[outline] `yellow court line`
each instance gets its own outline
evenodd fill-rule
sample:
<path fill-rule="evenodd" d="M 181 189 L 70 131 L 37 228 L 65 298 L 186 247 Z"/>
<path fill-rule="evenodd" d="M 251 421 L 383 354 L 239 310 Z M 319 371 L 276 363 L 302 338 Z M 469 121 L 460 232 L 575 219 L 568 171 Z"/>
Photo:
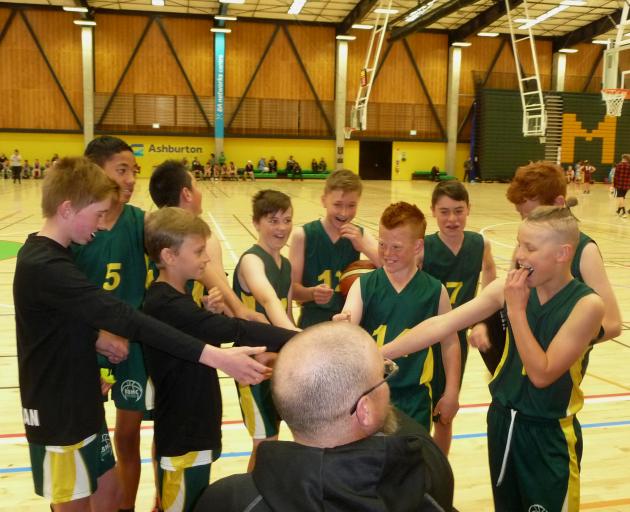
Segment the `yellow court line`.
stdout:
<path fill-rule="evenodd" d="M 594 374 L 589 372 L 585 374 L 596 379 L 607 383 L 616 386 L 625 390 L 630 391 L 630 387 L 624 385 L 617 382 Z"/>
<path fill-rule="evenodd" d="M 586 503 L 580 504 L 580 510 L 588 510 L 604 508 L 621 505 L 630 505 L 630 498 L 622 498 L 624 499 L 619 499 L 593 502 Z"/>

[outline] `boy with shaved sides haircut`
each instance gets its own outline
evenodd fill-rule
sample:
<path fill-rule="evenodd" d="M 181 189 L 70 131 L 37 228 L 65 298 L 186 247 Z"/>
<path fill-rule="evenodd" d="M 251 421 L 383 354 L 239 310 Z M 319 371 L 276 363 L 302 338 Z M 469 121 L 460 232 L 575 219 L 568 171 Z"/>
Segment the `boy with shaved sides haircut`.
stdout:
<path fill-rule="evenodd" d="M 163 351 L 146 348 L 147 364 L 156 388 L 155 432 L 156 456 L 159 464 L 158 481 L 162 508 L 169 512 L 182 512 L 191 510 L 201 492 L 208 484 L 211 464 L 221 453 L 221 394 L 216 371 L 173 357 Z M 187 333 L 217 346 L 224 342 L 233 342 L 237 344 L 266 345 L 271 351 L 277 351 L 295 332 L 260 323 L 231 318 L 210 312 L 197 305 L 188 291 L 188 281 L 202 278 L 209 257 L 206 252 L 206 241 L 211 231 L 202 219 L 180 208 L 166 207 L 151 214 L 147 219 L 146 234 L 146 246 L 150 258 L 157 263 L 160 273 L 147 291 L 143 311 Z"/>
<path fill-rule="evenodd" d="M 69 245 L 91 243 L 97 230 L 104 228 L 104 219 L 118 187 L 100 168 L 85 158 L 64 158 L 48 171 L 43 184 L 42 209 L 45 222 L 39 233 L 30 235 L 18 254 L 13 289 L 15 309 L 20 388 L 26 434 L 29 444 L 36 493 L 49 499 L 55 511 L 117 511 L 121 496 L 105 419 L 97 361 L 97 352 L 117 364 L 129 354 L 127 341 L 117 336 L 99 336 L 99 330 L 106 330 L 124 337 L 135 339 L 186 360 L 220 368 L 236 377 L 252 383 L 259 382 L 268 370 L 248 356 L 265 350 L 261 348 L 242 348 L 219 350 L 140 313 L 87 279 L 74 263 Z"/>
<path fill-rule="evenodd" d="M 424 214 L 414 205 L 400 201 L 386 208 L 380 219 L 378 244 L 382 267 L 374 271 L 360 276 L 351 287 L 342 313 L 336 316 L 334 320 L 347 320 L 364 328 L 375 340 L 379 347 L 384 347 L 403 332 L 425 319 L 451 310 L 448 293 L 439 281 L 417 267 L 417 260 L 422 254 L 426 222 Z M 460 353 L 458 337 L 451 333 L 441 342 L 446 376 L 445 386 L 434 408 L 432 404 L 433 348 L 426 348 L 410 357 L 397 360 L 401 372 L 390 381 L 393 404 L 430 431 L 433 417 L 436 416 L 441 423 L 448 424 L 453 420 L 458 408 L 460 368 Z"/>
<path fill-rule="evenodd" d="M 290 245 L 289 257 L 292 267 L 293 298 L 302 303 L 302 312 L 297 325 L 302 328 L 329 320 L 343 308 L 343 298 L 339 289 L 339 281 L 342 271 L 351 263 L 359 259 L 361 253 L 365 254 L 374 264 L 378 265 L 378 252 L 374 238 L 362 228 L 352 223 L 356 214 L 362 191 L 362 184 L 359 176 L 348 169 L 334 171 L 326 180 L 324 192 L 321 198 L 322 204 L 326 211 L 324 218 L 310 222 L 294 230 Z"/>
<path fill-rule="evenodd" d="M 496 278 L 496 268 L 492 257 L 490 243 L 477 233 L 465 230 L 470 208 L 468 192 L 460 181 L 445 181 L 439 183 L 433 190 L 431 202 L 432 215 L 436 218 L 439 231 L 424 238 L 424 254 L 421 269 L 441 281 L 449 293 L 451 306 L 455 308 L 472 299 L 476 294 L 480 276 L 483 288 Z M 442 395 L 445 384 L 445 374 L 441 354 L 440 345 L 436 344 L 433 348 L 433 377 L 431 382 L 434 407 Z M 443 449 L 448 454 L 452 434 L 451 424 L 435 422 L 435 440 Z M 468 353 L 467 330 L 458 331 L 461 354 L 460 387 L 462 381 Z"/>
<path fill-rule="evenodd" d="M 599 335 L 604 315 L 604 302 L 593 290 L 571 275 L 571 264 L 579 239 L 578 222 L 567 207 L 542 206 L 535 209 L 519 227 L 516 255 L 517 269 L 511 271 L 505 281 L 495 280 L 474 299 L 449 313 L 429 319 L 403 334 L 382 350 L 387 357 L 398 357 L 421 349 L 455 330 L 464 328 L 504 307 L 508 320 L 506 342 L 501 361 L 489 385 L 493 401 L 488 412 L 488 449 L 495 508 L 502 511 L 533 510 L 564 510 L 578 512 L 580 499 L 579 482 L 582 436 L 576 414 L 583 406 L 584 400 L 580 385 L 586 370 L 591 342 Z"/>
<path fill-rule="evenodd" d="M 150 178 L 149 189 L 151 197 L 158 208 L 167 207 L 180 207 L 198 216 L 202 214 L 202 194 L 196 179 L 186 168 L 180 160 L 167 160 L 155 168 Z M 248 308 L 241 302 L 228 283 L 223 265 L 221 245 L 219 239 L 215 236 L 209 236 L 207 240 L 207 252 L 211 261 L 206 265 L 203 277 L 198 281 L 209 290 L 217 287 L 228 309 L 224 311 L 227 315 L 249 320 L 266 322 L 264 314 Z"/>
<path fill-rule="evenodd" d="M 293 211 L 290 197 L 283 193 L 273 190 L 262 190 L 253 197 L 253 224 L 259 235 L 257 242 L 241 256 L 234 273 L 233 284 L 234 290 L 238 296 L 248 307 L 266 315 L 267 319 L 274 325 L 290 329 L 295 329 L 292 313 L 291 284 L 291 265 L 288 259 L 281 254 L 281 249 L 285 246 L 291 232 Z M 237 385 L 242 416 L 254 444 L 248 468 L 251 472 L 254 466 L 257 447 L 264 440 L 277 439 L 279 429 L 280 419 L 272 400 L 270 382 L 266 381 L 254 386 Z"/>

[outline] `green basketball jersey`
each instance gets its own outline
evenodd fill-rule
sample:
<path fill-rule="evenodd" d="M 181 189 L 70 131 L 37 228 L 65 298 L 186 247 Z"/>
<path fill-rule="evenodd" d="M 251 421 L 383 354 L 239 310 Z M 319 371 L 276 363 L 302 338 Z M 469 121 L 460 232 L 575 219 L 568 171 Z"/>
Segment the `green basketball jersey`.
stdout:
<path fill-rule="evenodd" d="M 299 327 L 305 327 L 331 319 L 333 315 L 342 311 L 344 299 L 339 290 L 339 281 L 342 271 L 351 263 L 359 259 L 360 254 L 348 239 L 342 238 L 333 243 L 324 228 L 321 220 L 316 220 L 304 225 L 305 241 L 303 273 L 301 282 L 303 286 L 310 287 L 325 284 L 334 290 L 333 296 L 327 304 L 319 305 L 312 301 L 303 304 Z"/>
<path fill-rule="evenodd" d="M 573 364 L 571 368 L 550 385 L 544 388 L 536 388 L 528 378 L 516 346 L 511 326 L 508 321 L 505 345 L 502 358 L 489 385 L 493 399 L 502 405 L 530 416 L 551 419 L 560 419 L 577 413 L 583 406 L 583 394 L 579 386 L 587 369 L 589 349 Z M 529 326 L 542 349 L 546 351 L 555 336 L 581 298 L 595 292 L 578 280 L 574 279 L 542 306 L 540 303 L 536 290 L 532 288 L 526 311 Z"/>
<path fill-rule="evenodd" d="M 453 254 L 449 247 L 442 241 L 437 233 L 426 236 L 424 244 L 424 259 L 422 265 L 422 270 L 441 281 L 449 293 L 451 306 L 455 308 L 475 297 L 482 265 L 484 250 L 484 239 L 480 234 L 469 231 L 465 231 L 462 245 L 457 255 Z"/>
<path fill-rule="evenodd" d="M 571 270 L 572 276 L 579 280 L 583 282 L 583 279 L 580 270 L 580 263 L 582 254 L 585 247 L 590 243 L 596 243 L 589 236 L 581 232 L 580 233 L 579 241 L 572 261 Z"/>
<path fill-rule="evenodd" d="M 281 301 L 285 311 L 287 310 L 289 293 L 291 285 L 291 265 L 287 257 L 281 256 L 281 264 L 279 268 L 273 257 L 257 244 L 255 244 L 242 255 L 234 272 L 233 281 L 233 290 L 245 306 L 262 314 L 266 314 L 264 307 L 259 303 L 255 299 L 251 292 L 246 292 L 241 286 L 238 279 L 238 274 L 242 259 L 245 255 L 250 254 L 256 255 L 263 261 L 265 274 L 269 282 L 272 286 L 277 296 Z"/>
<path fill-rule="evenodd" d="M 400 334 L 428 318 L 437 315 L 440 301 L 441 285 L 439 281 L 423 271 L 418 271 L 404 289 L 399 294 L 392 286 L 384 270 L 380 268 L 369 273 L 359 276 L 363 306 L 361 325 L 375 340 L 379 346 L 389 343 Z M 409 415 L 416 416 L 414 411 L 408 411 L 409 404 L 400 402 L 412 395 L 419 395 L 419 389 L 428 386 L 433 374 L 433 364 L 432 349 L 429 348 L 396 360 L 400 368 L 400 372 L 388 382 L 391 390 L 392 402 Z"/>
<path fill-rule="evenodd" d="M 144 251 L 144 212 L 137 207 L 125 205 L 119 218 L 111 230 L 97 232 L 93 241 L 89 244 L 80 246 L 76 245 L 72 246 L 75 261 L 78 266 L 86 275 L 90 281 L 113 293 L 117 297 L 133 307 L 138 308 L 142 305 L 146 283 L 147 271 L 147 262 Z"/>

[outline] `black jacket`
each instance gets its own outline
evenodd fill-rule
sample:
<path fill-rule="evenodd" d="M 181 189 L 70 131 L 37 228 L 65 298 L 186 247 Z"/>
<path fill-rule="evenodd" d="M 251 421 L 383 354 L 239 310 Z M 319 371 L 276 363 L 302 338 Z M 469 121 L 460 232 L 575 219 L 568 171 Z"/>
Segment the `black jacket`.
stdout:
<path fill-rule="evenodd" d="M 266 512 L 270 511 L 283 512 L 382 512 L 431 511 L 452 510 L 453 476 L 446 459 L 428 436 L 428 435 L 387 436 L 377 435 L 356 442 L 331 449 L 312 448 L 292 442 L 271 441 L 262 443 L 258 449 L 256 466 L 252 474 L 234 475 L 223 479 L 208 487 L 198 502 L 195 512 Z"/>

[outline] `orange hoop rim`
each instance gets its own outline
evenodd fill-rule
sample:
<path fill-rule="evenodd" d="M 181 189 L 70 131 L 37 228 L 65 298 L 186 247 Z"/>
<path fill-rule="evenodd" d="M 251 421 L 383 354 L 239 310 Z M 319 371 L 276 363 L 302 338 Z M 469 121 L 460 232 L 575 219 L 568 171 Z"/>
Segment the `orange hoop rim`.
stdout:
<path fill-rule="evenodd" d="M 602 93 L 606 94 L 615 95 L 619 95 L 623 94 L 625 95 L 625 99 L 630 99 L 630 89 L 614 88 L 609 88 L 605 89 L 602 89 Z"/>

